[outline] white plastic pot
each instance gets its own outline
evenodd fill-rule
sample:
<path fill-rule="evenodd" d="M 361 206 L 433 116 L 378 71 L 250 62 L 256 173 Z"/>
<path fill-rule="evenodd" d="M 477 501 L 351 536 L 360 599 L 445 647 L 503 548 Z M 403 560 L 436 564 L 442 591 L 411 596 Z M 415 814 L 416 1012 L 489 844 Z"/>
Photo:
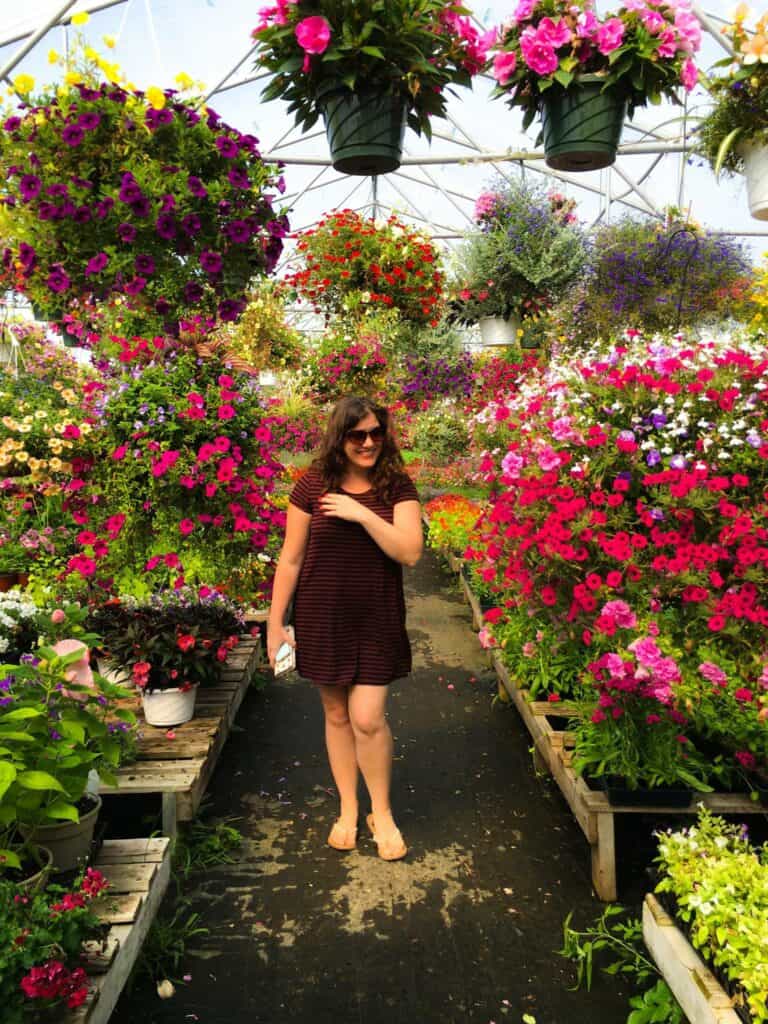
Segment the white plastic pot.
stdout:
<path fill-rule="evenodd" d="M 160 727 L 180 725 L 192 719 L 194 713 L 197 690 L 197 684 L 188 689 L 183 690 L 176 688 L 141 693 L 144 717 L 147 724 Z"/>
<path fill-rule="evenodd" d="M 481 319 L 479 323 L 482 345 L 486 347 L 506 346 L 517 342 L 520 322 L 517 318 L 513 317 L 507 319 L 500 317 L 487 317 Z"/>
<path fill-rule="evenodd" d="M 134 685 L 131 671 L 126 667 L 118 665 L 110 660 L 103 658 L 97 658 L 97 665 L 99 674 L 103 676 L 107 681 L 115 685 L 130 687 Z"/>
<path fill-rule="evenodd" d="M 768 146 L 743 145 L 740 150 L 744 161 L 749 206 L 751 217 L 760 220 L 768 220 Z"/>

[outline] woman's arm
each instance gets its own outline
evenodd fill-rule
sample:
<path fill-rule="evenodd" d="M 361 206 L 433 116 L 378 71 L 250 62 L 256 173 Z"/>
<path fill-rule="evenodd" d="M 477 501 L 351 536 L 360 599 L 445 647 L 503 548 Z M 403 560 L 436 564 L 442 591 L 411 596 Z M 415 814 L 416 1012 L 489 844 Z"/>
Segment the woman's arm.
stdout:
<path fill-rule="evenodd" d="M 414 566 L 420 558 L 423 550 L 423 536 L 420 503 L 414 499 L 395 503 L 393 514 L 393 523 L 391 524 L 350 496 L 343 494 L 325 494 L 319 499 L 320 507 L 325 515 L 331 515 L 361 524 L 379 547 L 392 559 L 407 566 Z"/>
<path fill-rule="evenodd" d="M 270 665 L 274 667 L 275 653 L 282 642 L 291 642 L 289 635 L 284 631 L 285 615 L 296 587 L 307 548 L 311 516 L 290 503 L 288 506 L 285 537 L 276 568 L 271 605 L 267 622 L 267 652 Z"/>

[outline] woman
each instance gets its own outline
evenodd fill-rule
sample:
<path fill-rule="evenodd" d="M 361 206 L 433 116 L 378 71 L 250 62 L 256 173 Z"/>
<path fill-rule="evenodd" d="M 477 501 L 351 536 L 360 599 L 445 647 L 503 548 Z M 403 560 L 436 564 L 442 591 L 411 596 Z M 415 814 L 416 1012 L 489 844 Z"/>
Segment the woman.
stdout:
<path fill-rule="evenodd" d="M 268 657 L 272 667 L 279 644 L 291 638 L 285 629 L 286 612 L 293 596 L 298 672 L 318 686 L 325 715 L 325 734 L 330 766 L 341 800 L 340 816 L 332 828 L 327 843 L 338 850 L 352 850 L 356 844 L 358 812 L 358 768 L 363 774 L 373 809 L 366 820 L 383 860 L 397 860 L 408 852 L 390 808 L 392 737 L 385 714 L 388 683 L 411 672 L 411 654 L 405 624 L 402 565 L 415 566 L 424 548 L 417 490 L 403 471 L 403 460 L 395 443 L 387 410 L 364 398 L 347 396 L 334 406 L 318 457 L 290 495 L 285 539 L 276 570 L 267 634 Z"/>

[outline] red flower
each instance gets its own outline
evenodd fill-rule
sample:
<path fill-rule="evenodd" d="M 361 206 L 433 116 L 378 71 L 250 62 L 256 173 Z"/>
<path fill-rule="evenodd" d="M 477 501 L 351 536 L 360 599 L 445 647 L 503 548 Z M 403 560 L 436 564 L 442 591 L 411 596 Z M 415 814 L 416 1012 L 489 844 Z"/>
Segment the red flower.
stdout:
<path fill-rule="evenodd" d="M 196 641 L 194 635 L 182 634 L 177 639 L 177 645 L 183 652 L 187 652 L 194 647 Z"/>

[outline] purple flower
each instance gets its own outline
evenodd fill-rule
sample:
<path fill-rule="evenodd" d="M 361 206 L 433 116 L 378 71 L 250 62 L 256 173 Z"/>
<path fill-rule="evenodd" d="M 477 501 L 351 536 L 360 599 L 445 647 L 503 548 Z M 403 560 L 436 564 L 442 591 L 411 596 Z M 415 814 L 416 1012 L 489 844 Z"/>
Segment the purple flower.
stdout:
<path fill-rule="evenodd" d="M 142 195 L 141 197 L 130 203 L 130 209 L 135 216 L 139 218 L 144 218 L 150 215 L 151 209 L 151 205 L 149 199 Z"/>
<path fill-rule="evenodd" d="M 117 232 L 118 236 L 123 243 L 130 244 L 135 240 L 137 232 L 134 226 L 126 222 L 123 222 L 118 225 Z"/>
<path fill-rule="evenodd" d="M 114 201 L 111 197 L 107 197 L 97 203 L 95 209 L 95 214 L 98 219 L 105 219 L 114 207 Z"/>
<path fill-rule="evenodd" d="M 96 129 L 100 123 L 101 119 L 101 115 L 96 112 L 85 112 L 79 116 L 77 124 L 86 131 L 92 131 Z"/>
<path fill-rule="evenodd" d="M 49 729 L 49 734 L 52 741 L 58 741 L 62 739 L 62 734 L 58 733 L 55 729 Z"/>
<path fill-rule="evenodd" d="M 286 190 L 286 185 L 284 177 L 280 176 L 277 181 L 276 186 L 280 194 L 284 194 Z"/>
<path fill-rule="evenodd" d="M 679 454 L 672 455 L 670 462 L 670 467 L 677 470 L 684 470 L 687 466 L 687 461 L 683 455 Z"/>
<path fill-rule="evenodd" d="M 14 675 L 9 675 L 0 680 L 0 691 L 7 692 L 11 689 L 10 688 L 14 681 Z"/>
<path fill-rule="evenodd" d="M 176 205 L 177 205 L 175 196 L 169 193 L 163 196 L 160 205 L 161 212 L 167 212 L 175 209 Z"/>
<path fill-rule="evenodd" d="M 240 150 L 252 153 L 254 152 L 259 141 L 256 137 L 250 134 L 241 134 L 238 139 L 238 143 Z"/>
<path fill-rule="evenodd" d="M 49 289 L 55 293 L 61 293 L 69 289 L 71 283 L 70 279 L 63 269 L 60 264 L 55 264 L 52 269 L 47 279 L 47 285 Z"/>
<path fill-rule="evenodd" d="M 222 267 L 223 262 L 221 254 L 208 250 L 203 250 L 200 255 L 199 260 L 201 266 L 205 272 L 211 275 L 219 273 Z"/>
<path fill-rule="evenodd" d="M 26 174 L 20 179 L 19 188 L 22 199 L 26 202 L 33 200 L 40 193 L 42 185 L 41 179 L 37 175 Z"/>
<path fill-rule="evenodd" d="M 68 196 L 68 189 L 66 185 L 62 183 L 54 183 L 45 188 L 45 194 L 52 198 L 62 198 Z"/>
<path fill-rule="evenodd" d="M 155 303 L 154 307 L 156 312 L 160 315 L 166 315 L 170 310 L 170 304 L 167 300 L 163 298 L 159 298 Z"/>
<path fill-rule="evenodd" d="M 249 189 L 251 184 L 249 179 L 246 173 L 240 169 L 236 168 L 231 168 L 228 173 L 228 180 L 233 187 L 241 189 Z"/>
<path fill-rule="evenodd" d="M 200 231 L 202 224 L 200 217 L 195 214 L 188 214 L 181 220 L 181 229 L 188 235 L 193 236 Z"/>
<path fill-rule="evenodd" d="M 9 132 L 14 132 L 20 127 L 21 123 L 21 118 L 17 116 L 12 116 L 5 121 L 3 125 L 4 129 Z"/>
<path fill-rule="evenodd" d="M 135 202 L 143 198 L 143 194 L 138 184 L 131 173 L 127 172 L 122 178 L 121 185 L 118 196 L 121 202 L 128 204 Z"/>
<path fill-rule="evenodd" d="M 54 219 L 57 209 L 55 205 L 49 202 L 42 202 L 38 208 L 38 219 L 44 221 Z"/>
<path fill-rule="evenodd" d="M 156 267 L 154 259 L 149 254 L 138 254 L 135 259 L 135 268 L 138 274 L 150 276 L 155 272 Z"/>
<path fill-rule="evenodd" d="M 185 302 L 191 305 L 197 304 L 203 298 L 203 289 L 197 282 L 188 282 L 183 289 L 183 295 Z"/>
<path fill-rule="evenodd" d="M 76 208 L 72 216 L 74 221 L 81 224 L 88 223 L 92 218 L 91 210 L 87 205 L 82 205 Z"/>
<path fill-rule="evenodd" d="M 156 220 L 155 227 L 158 235 L 162 238 L 168 240 L 172 239 L 176 236 L 177 230 L 175 218 L 169 213 L 161 213 Z"/>
<path fill-rule="evenodd" d="M 80 145 L 84 137 L 84 131 L 79 125 L 69 124 L 64 127 L 61 134 L 62 139 L 68 146 L 73 147 Z"/>
<path fill-rule="evenodd" d="M 26 271 L 32 270 L 36 264 L 37 258 L 35 249 L 27 243 L 23 242 L 19 244 L 19 259 Z"/>
<path fill-rule="evenodd" d="M 653 414 L 651 418 L 651 422 L 654 428 L 659 429 L 667 424 L 668 421 L 666 415 L 662 414 Z"/>
<path fill-rule="evenodd" d="M 245 244 L 250 240 L 251 232 L 249 225 L 244 220 L 234 220 L 225 226 L 224 233 L 232 242 L 239 244 Z"/>
<path fill-rule="evenodd" d="M 198 198 L 203 198 L 207 197 L 208 193 L 200 178 L 196 176 L 188 176 L 187 183 L 190 193 Z"/>
<path fill-rule="evenodd" d="M 147 126 L 154 131 L 160 126 L 172 123 L 174 117 L 173 110 L 166 108 L 159 110 L 152 109 L 148 110 L 145 119 Z"/>
<path fill-rule="evenodd" d="M 239 148 L 233 140 L 225 136 L 220 136 L 215 140 L 215 144 L 221 155 L 223 157 L 227 159 L 233 159 L 237 157 L 239 153 Z"/>
<path fill-rule="evenodd" d="M 102 251 L 88 261 L 85 272 L 86 276 L 100 273 L 107 265 L 109 261 L 108 255 Z"/>
<path fill-rule="evenodd" d="M 137 276 L 125 284 L 123 289 L 126 294 L 132 295 L 136 295 L 143 291 L 147 283 L 146 278 L 139 276 Z"/>
<path fill-rule="evenodd" d="M 223 321 L 235 321 L 245 307 L 245 302 L 232 299 L 228 299 L 221 302 L 218 307 L 219 318 Z"/>
<path fill-rule="evenodd" d="M 207 122 L 208 127 L 213 130 L 219 127 L 221 120 L 218 114 L 210 108 L 206 108 Z"/>
<path fill-rule="evenodd" d="M 657 465 L 661 462 L 661 455 L 659 451 L 655 449 L 651 449 L 646 456 L 646 462 L 649 467 Z"/>

